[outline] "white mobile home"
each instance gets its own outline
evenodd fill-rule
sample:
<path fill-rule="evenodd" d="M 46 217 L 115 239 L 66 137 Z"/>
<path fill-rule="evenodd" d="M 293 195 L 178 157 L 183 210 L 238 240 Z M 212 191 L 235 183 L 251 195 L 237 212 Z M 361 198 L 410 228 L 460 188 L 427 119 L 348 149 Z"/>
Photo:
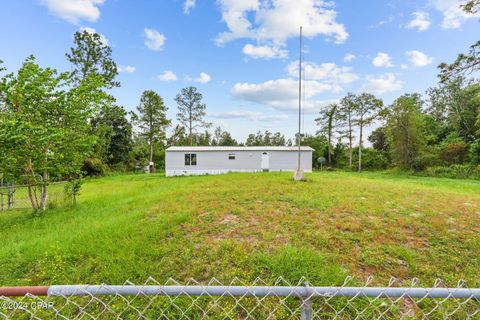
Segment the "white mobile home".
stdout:
<path fill-rule="evenodd" d="M 174 146 L 166 149 L 165 164 L 166 172 L 166 176 L 190 175 L 217 174 L 232 172 L 282 171 L 296 171 L 298 163 L 298 147 L 268 146 L 244 147 L 225 147 L 221 146 L 215 147 L 178 147 Z M 301 148 L 301 168 L 306 172 L 312 172 L 312 148 L 305 146 Z"/>

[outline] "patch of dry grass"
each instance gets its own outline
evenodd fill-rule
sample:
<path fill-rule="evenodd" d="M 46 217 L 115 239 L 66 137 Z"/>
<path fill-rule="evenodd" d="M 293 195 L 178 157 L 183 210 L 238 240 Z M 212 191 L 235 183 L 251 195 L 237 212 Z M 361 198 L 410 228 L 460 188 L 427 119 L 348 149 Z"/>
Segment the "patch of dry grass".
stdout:
<path fill-rule="evenodd" d="M 180 279 L 192 277 L 202 280 L 213 277 L 230 279 L 234 276 L 249 280 L 259 276 L 273 279 L 279 276 L 295 281 L 303 275 L 320 285 L 340 284 L 347 273 L 361 279 L 373 274 L 382 285 L 391 276 L 403 279 L 419 278 L 430 284 L 436 277 L 453 282 L 465 278 L 471 286 L 479 286 L 478 271 L 480 263 L 480 183 L 474 181 L 421 178 L 369 173 L 362 174 L 329 172 L 310 174 L 307 182 L 294 182 L 288 173 L 232 174 L 217 176 L 166 178 L 159 175 L 138 175 L 110 177 L 86 182 L 77 207 L 68 210 L 56 209 L 41 218 L 29 216 L 27 212 L 4 214 L 0 217 L 0 226 L 4 225 L 0 242 L 0 284 L 27 284 L 103 282 L 120 283 L 127 279 L 139 282 L 151 275 L 161 281 L 171 276 Z"/>

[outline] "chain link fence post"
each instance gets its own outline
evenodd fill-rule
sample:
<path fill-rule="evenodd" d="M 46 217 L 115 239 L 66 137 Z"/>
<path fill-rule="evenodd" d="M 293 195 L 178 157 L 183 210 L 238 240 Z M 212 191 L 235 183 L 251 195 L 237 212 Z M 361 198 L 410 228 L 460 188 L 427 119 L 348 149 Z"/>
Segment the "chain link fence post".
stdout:
<path fill-rule="evenodd" d="M 306 297 L 308 298 L 302 298 L 301 301 L 301 319 L 304 320 L 311 320 L 312 318 L 313 311 L 312 310 L 312 301 L 310 297 Z"/>
<path fill-rule="evenodd" d="M 306 293 L 305 297 L 301 297 L 301 320 L 311 320 L 312 318 L 313 313 L 312 306 L 312 300 L 311 293 L 309 289 L 309 285 L 308 282 L 305 282 L 305 289 Z"/>

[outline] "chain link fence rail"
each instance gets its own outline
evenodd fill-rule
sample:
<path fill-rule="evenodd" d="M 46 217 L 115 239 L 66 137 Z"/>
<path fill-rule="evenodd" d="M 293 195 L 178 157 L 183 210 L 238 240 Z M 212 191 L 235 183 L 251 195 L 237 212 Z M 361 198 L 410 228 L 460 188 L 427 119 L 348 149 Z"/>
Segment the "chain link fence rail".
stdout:
<path fill-rule="evenodd" d="M 32 209 L 32 203 L 29 194 L 28 185 L 11 183 L 7 183 L 2 181 L 0 183 L 0 212 L 3 211 L 17 209 Z M 48 196 L 46 206 L 50 208 L 63 205 L 72 201 L 65 191 L 66 182 L 52 182 L 48 184 Z M 41 185 L 33 185 L 31 193 L 37 193 L 36 196 L 39 197 L 40 189 Z"/>
<path fill-rule="evenodd" d="M 372 287 L 370 278 L 364 286 L 349 286 L 353 279 L 349 278 L 342 286 L 328 287 L 313 286 L 303 279 L 295 286 L 281 278 L 270 284 L 258 278 L 247 286 L 236 278 L 226 286 L 215 279 L 203 284 L 191 279 L 182 285 L 172 279 L 161 285 L 151 277 L 145 284 L 139 285 L 127 282 L 123 285 L 61 285 L 37 287 L 0 287 L 0 318 L 11 319 L 204 319 L 376 319 L 480 319 L 480 289 L 466 288 L 463 282 L 459 282 L 457 287 L 444 287 L 441 281 L 436 281 L 433 287 L 418 287 L 418 281 L 414 280 L 407 286 L 396 286 L 396 282 L 393 278 L 386 287 Z"/>

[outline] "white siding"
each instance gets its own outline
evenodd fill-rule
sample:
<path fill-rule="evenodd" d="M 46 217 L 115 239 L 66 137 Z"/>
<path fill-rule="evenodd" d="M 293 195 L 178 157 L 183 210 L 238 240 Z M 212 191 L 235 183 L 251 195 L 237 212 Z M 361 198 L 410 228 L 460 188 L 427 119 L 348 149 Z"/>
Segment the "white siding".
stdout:
<path fill-rule="evenodd" d="M 272 152 L 269 152 L 270 156 L 270 171 L 292 171 L 296 170 L 298 163 L 298 152 L 286 151 L 276 151 Z M 312 151 L 301 151 L 301 167 L 304 171 L 308 172 L 312 171 Z"/>
<path fill-rule="evenodd" d="M 262 171 L 261 166 L 261 159 L 262 151 L 167 151 L 166 154 L 166 176 L 183 175 L 214 174 L 232 172 L 251 172 Z M 270 171 L 294 171 L 297 166 L 297 152 L 291 151 L 267 151 L 269 154 L 269 165 Z M 312 151 L 301 151 L 301 168 L 307 172 L 311 172 L 312 168 Z M 193 166 L 185 166 L 185 154 L 195 153 L 197 158 L 197 165 Z M 235 160 L 229 160 L 229 154 L 235 153 Z"/>

